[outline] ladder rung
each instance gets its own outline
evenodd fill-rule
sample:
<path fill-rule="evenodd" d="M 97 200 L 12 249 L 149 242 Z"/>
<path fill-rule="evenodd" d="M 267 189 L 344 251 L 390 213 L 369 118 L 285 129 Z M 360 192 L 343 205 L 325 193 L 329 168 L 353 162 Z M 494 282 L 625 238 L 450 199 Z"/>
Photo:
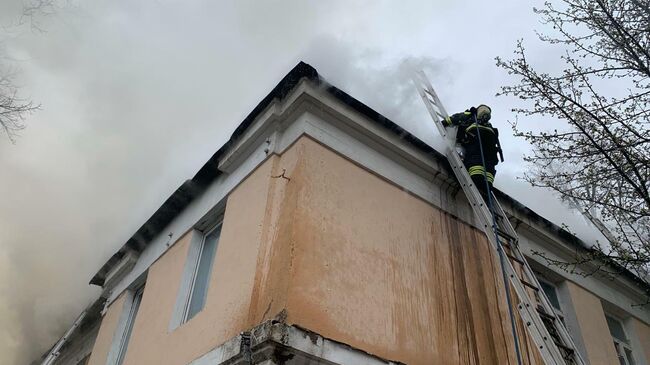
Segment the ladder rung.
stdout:
<path fill-rule="evenodd" d="M 537 292 L 539 292 L 539 288 L 533 284 L 523 279 L 520 279 L 521 283 L 530 288 L 536 291 Z"/>
<path fill-rule="evenodd" d="M 436 115 L 441 114 L 439 110 L 435 108 L 432 107 L 431 109 Z M 433 105 L 433 102 L 430 103 Z"/>
<path fill-rule="evenodd" d="M 517 240 L 516 237 L 513 236 L 508 233 L 497 227 L 496 231 L 498 232 L 496 233 L 503 237 L 507 238 L 513 241 L 515 241 Z"/>
<path fill-rule="evenodd" d="M 564 350 L 568 352 L 573 353 L 575 351 L 574 349 L 563 344 L 559 342 L 554 341 L 555 345 Z"/>
<path fill-rule="evenodd" d="M 494 213 L 495 217 L 498 223 L 499 222 L 504 222 L 507 218 L 497 213 Z"/>
<path fill-rule="evenodd" d="M 522 260 L 514 256 L 507 253 L 506 252 L 506 256 L 512 260 L 520 264 L 521 265 L 525 265 L 525 262 Z"/>
<path fill-rule="evenodd" d="M 432 100 L 428 98 L 425 99 L 431 104 L 433 111 L 437 114 L 442 116 L 443 114 L 441 110 L 436 106 L 435 101 Z"/>
<path fill-rule="evenodd" d="M 549 314 L 542 310 L 538 307 L 537 310 L 541 317 L 544 317 L 550 320 L 556 321 L 555 320 L 556 318 L 552 315 Z"/>

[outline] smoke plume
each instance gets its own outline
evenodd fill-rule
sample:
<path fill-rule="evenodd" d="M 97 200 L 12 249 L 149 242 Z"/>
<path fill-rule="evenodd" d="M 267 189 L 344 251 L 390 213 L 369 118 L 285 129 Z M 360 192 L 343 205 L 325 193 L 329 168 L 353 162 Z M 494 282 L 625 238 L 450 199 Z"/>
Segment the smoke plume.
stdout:
<path fill-rule="evenodd" d="M 509 113 L 508 101 L 493 98 L 505 76 L 496 71 L 492 57 L 509 53 L 516 39 L 531 33 L 532 14 L 528 6 L 514 0 L 488 5 L 477 2 L 416 1 L 406 4 L 365 0 L 316 2 L 297 1 L 100 1 L 63 2 L 56 12 L 38 19 L 43 32 L 13 25 L 21 10 L 19 2 L 0 2 L 0 21 L 7 25 L 1 41 L 6 63 L 21 69 L 17 81 L 23 96 L 43 105 L 31 118 L 15 144 L 0 140 L 0 365 L 26 364 L 44 352 L 65 330 L 82 309 L 98 295 L 98 290 L 87 285 L 90 278 L 182 181 L 191 176 L 226 139 L 241 120 L 289 69 L 301 60 L 311 63 L 330 81 L 435 146 L 435 131 L 402 66 L 406 59 L 427 69 L 449 111 L 457 111 L 478 103 L 491 103 L 496 120 L 504 122 Z M 520 141 L 504 137 L 507 164 L 500 173 L 497 185 L 508 191 L 510 179 L 523 169 L 520 154 L 529 148 Z M 519 185 L 516 196 L 528 196 L 523 202 L 532 205 L 546 200 Z M 519 13 L 504 23 L 502 14 Z M 464 27 L 456 27 L 456 19 L 463 19 Z"/>

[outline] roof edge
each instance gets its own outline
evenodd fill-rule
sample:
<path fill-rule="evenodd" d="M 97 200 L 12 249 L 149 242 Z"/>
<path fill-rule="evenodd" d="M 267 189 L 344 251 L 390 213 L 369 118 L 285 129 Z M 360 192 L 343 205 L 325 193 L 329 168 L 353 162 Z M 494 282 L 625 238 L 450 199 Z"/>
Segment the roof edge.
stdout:
<path fill-rule="evenodd" d="M 90 281 L 91 285 L 103 286 L 106 276 L 111 269 L 125 254 L 126 250 L 131 249 L 141 252 L 151 240 L 158 234 L 183 210 L 196 198 L 202 194 L 212 182 L 222 173 L 218 168 L 219 160 L 238 140 L 264 110 L 275 100 L 282 100 L 305 78 L 324 87 L 327 92 L 338 100 L 397 135 L 421 151 L 439 160 L 446 169 L 453 175 L 449 162 L 444 155 L 412 134 L 378 112 L 320 77 L 316 69 L 301 60 L 255 107 L 236 128 L 226 143 L 213 154 L 191 179 L 187 180 L 168 197 L 165 201 L 152 215 L 100 269 Z M 538 222 L 543 226 L 559 233 L 560 237 L 579 249 L 589 251 L 588 245 L 576 236 L 548 220 L 505 193 L 495 188 L 495 195 L 510 203 L 518 211 Z M 612 260 L 606 263 L 611 265 L 649 294 L 650 286 L 631 272 Z"/>
<path fill-rule="evenodd" d="M 221 173 L 218 168 L 219 160 L 225 153 L 250 126 L 258 115 L 275 100 L 281 100 L 304 78 L 320 83 L 320 79 L 316 69 L 301 60 L 257 105 L 236 128 L 227 142 L 213 154 L 191 179 L 187 180 L 172 193 L 163 203 L 127 241 L 120 249 L 107 260 L 89 282 L 90 285 L 103 286 L 107 275 L 111 270 L 125 255 L 128 250 L 133 250 L 140 253 L 153 237 L 158 234 L 183 210 L 197 197 L 203 193 L 210 183 L 216 179 Z"/>

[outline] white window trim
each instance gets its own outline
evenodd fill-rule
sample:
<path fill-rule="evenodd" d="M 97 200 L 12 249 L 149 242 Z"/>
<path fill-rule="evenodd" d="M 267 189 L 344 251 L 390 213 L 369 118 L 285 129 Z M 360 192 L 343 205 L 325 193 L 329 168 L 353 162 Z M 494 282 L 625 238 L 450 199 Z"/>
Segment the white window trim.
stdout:
<path fill-rule="evenodd" d="M 125 298 L 121 313 L 114 333 L 107 357 L 106 365 L 117 365 L 122 349 L 125 344 L 124 341 L 130 321 L 135 320 L 137 313 L 133 317 L 132 314 L 133 306 L 138 294 L 143 291 L 144 286 L 141 282 L 135 289 L 130 289 L 125 292 Z"/>
<path fill-rule="evenodd" d="M 205 238 L 208 234 L 223 225 L 223 215 L 219 215 L 217 220 L 216 218 L 211 225 L 202 224 L 203 227 L 195 228 L 192 232 L 191 241 L 183 271 L 174 308 L 168 328 L 168 332 L 171 332 L 187 321 L 187 316 L 189 308 L 189 303 L 194 287 L 196 274 Z"/>
<path fill-rule="evenodd" d="M 221 228 L 223 220 L 219 220 L 219 222 L 208 230 L 202 231 L 202 237 L 198 256 L 194 265 L 194 269 L 191 281 L 191 286 L 185 301 L 185 308 L 183 318 L 183 323 L 187 322 L 189 318 L 190 301 L 193 295 L 194 291 L 201 258 L 203 253 L 203 249 L 205 245 L 206 238 L 213 232 Z M 217 247 L 215 247 L 215 252 L 218 248 L 218 241 L 217 243 Z M 205 290 L 209 290 L 209 283 Z M 216 251 L 215 256 L 216 258 Z"/>
<path fill-rule="evenodd" d="M 622 357 L 625 362 L 626 365 L 633 365 L 628 362 L 627 358 L 627 354 L 624 350 L 629 350 L 636 365 L 636 362 L 634 352 L 632 347 L 626 342 L 618 339 L 612 336 L 612 341 L 620 347 L 618 348 L 622 348 L 623 353 L 621 354 L 618 353 L 616 346 L 615 347 L 615 351 L 618 358 Z"/>
<path fill-rule="evenodd" d="M 613 342 L 619 346 L 620 349 L 621 347 L 623 352 L 622 356 L 624 360 L 626 365 L 633 365 L 627 361 L 627 355 L 625 352 L 626 349 L 629 350 L 632 355 L 632 359 L 634 362 L 634 364 L 637 364 L 637 356 L 632 345 L 632 339 L 629 332 L 626 328 L 625 321 L 619 317 L 610 313 L 605 313 L 606 316 L 611 318 L 619 323 L 624 334 L 626 338 L 625 339 L 621 339 L 614 336 L 610 333 L 610 338 L 611 336 Z M 621 354 L 619 354 L 616 345 L 615 347 L 615 351 L 618 358 Z"/>
<path fill-rule="evenodd" d="M 135 320 L 136 320 L 140 305 L 141 305 L 144 287 L 139 287 L 133 294 L 133 298 L 130 307 L 125 327 L 120 340 L 118 353 L 116 360 L 116 364 L 121 365 L 123 362 L 127 352 L 129 343 L 131 339 Z"/>

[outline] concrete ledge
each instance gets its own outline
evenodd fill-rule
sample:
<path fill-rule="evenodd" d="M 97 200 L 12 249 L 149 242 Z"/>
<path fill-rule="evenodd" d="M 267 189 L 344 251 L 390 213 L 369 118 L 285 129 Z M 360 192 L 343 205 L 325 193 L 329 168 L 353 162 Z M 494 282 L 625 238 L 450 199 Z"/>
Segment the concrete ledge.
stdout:
<path fill-rule="evenodd" d="M 231 339 L 188 364 L 191 365 L 311 365 L 398 365 L 403 363 L 386 360 L 336 341 L 328 339 L 308 330 L 274 321 L 267 321 Z"/>

